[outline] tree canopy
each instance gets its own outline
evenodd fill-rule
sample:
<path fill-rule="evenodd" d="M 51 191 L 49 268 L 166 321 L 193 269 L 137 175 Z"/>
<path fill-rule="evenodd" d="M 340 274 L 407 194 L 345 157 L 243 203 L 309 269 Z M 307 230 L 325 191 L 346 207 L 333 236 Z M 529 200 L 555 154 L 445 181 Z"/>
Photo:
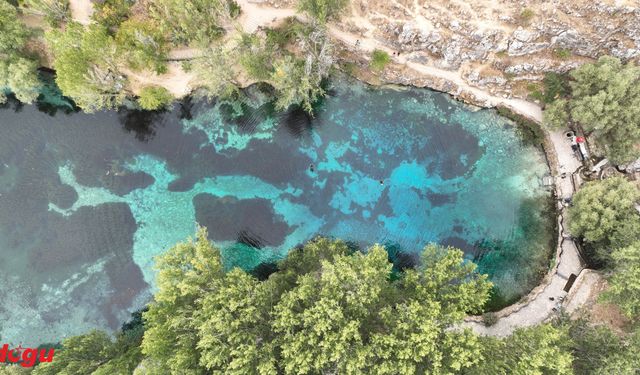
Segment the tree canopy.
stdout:
<path fill-rule="evenodd" d="M 392 265 L 385 250 L 377 245 L 365 253 L 353 252 L 342 242 L 319 239 L 292 253 L 267 280 L 261 281 L 237 268 L 224 274 L 219 251 L 212 247 L 202 229 L 196 240 L 178 245 L 160 258 L 158 280 L 159 290 L 145 317 L 147 326 L 142 349 L 149 358 L 148 363 L 164 368 L 181 369 L 182 373 L 312 373 L 335 371 L 342 373 L 409 373 L 442 369 L 457 371 L 475 362 L 479 349 L 479 339 L 467 331 L 449 329 L 471 311 L 479 311 L 487 298 L 490 286 L 485 276 L 478 275 L 473 264 L 463 261 L 461 251 L 430 245 L 423 251 L 423 267 L 405 272 L 399 280 L 390 280 Z"/>
<path fill-rule="evenodd" d="M 611 256 L 613 261 L 613 268 L 614 272 L 609 281 L 609 287 L 604 296 L 604 298 L 618 305 L 623 312 L 630 318 L 638 319 L 640 316 L 640 240 L 628 246 L 614 250 Z"/>
<path fill-rule="evenodd" d="M 640 150 L 636 147 L 640 142 L 640 69 L 631 62 L 624 64 L 617 58 L 604 56 L 594 63 L 584 64 L 570 73 L 572 79 L 570 83 L 571 93 L 569 98 L 558 100 L 551 104 L 545 112 L 546 122 L 557 127 L 565 127 L 569 114 L 572 120 L 579 122 L 586 131 L 593 136 L 604 149 L 607 156 L 615 162 L 620 163 L 628 162 L 640 156 Z"/>
<path fill-rule="evenodd" d="M 482 338 L 482 353 L 483 359 L 465 373 L 472 374 L 490 375 L 501 374 L 507 375 L 552 374 L 572 374 L 573 357 L 570 348 L 570 338 L 565 327 L 557 327 L 548 323 L 537 326 L 517 329 L 513 334 L 502 339 L 487 337 Z"/>
<path fill-rule="evenodd" d="M 27 41 L 29 36 L 29 32 L 26 27 L 19 21 L 16 8 L 4 0 L 0 0 L 0 103 L 5 102 L 5 97 L 4 90 L 7 89 L 14 93 L 19 100 L 27 103 L 31 103 L 38 97 L 39 93 L 40 83 L 37 76 L 37 63 L 29 55 L 25 50 Z"/>
<path fill-rule="evenodd" d="M 74 100 L 80 108 L 88 112 L 92 112 L 103 109 L 112 109 L 122 104 L 126 96 L 125 87 L 127 78 L 119 71 L 118 60 L 119 55 L 114 39 L 102 25 L 93 24 L 85 28 L 81 24 L 73 22 L 66 25 L 65 31 L 55 30 L 47 33 L 47 37 L 54 55 L 54 65 L 57 73 L 56 82 L 64 94 Z"/>
<path fill-rule="evenodd" d="M 573 235 L 583 237 L 587 241 L 608 252 L 612 249 L 626 246 L 633 242 L 640 237 L 640 215 L 634 206 L 640 199 L 640 192 L 634 184 L 622 177 L 615 177 L 600 181 L 588 182 L 574 195 L 573 205 L 569 210 L 569 229 Z"/>

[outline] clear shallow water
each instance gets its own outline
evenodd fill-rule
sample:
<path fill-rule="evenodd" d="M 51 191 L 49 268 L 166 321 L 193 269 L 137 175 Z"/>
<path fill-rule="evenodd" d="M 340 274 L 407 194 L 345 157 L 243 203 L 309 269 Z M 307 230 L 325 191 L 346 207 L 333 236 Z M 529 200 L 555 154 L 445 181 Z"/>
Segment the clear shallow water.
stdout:
<path fill-rule="evenodd" d="M 438 242 L 459 247 L 493 277 L 502 299 L 513 299 L 532 287 L 545 263 L 552 227 L 543 212 L 550 195 L 539 186 L 547 168 L 542 154 L 533 147 L 523 145 L 511 123 L 490 111 L 474 111 L 444 95 L 426 90 L 371 89 L 357 82 L 339 82 L 312 120 L 299 111 L 275 114 L 258 87 L 250 88 L 246 104 L 185 101 L 164 114 L 126 111 L 91 114 L 42 112 L 47 109 L 11 104 L 0 110 L 0 333 L 3 340 L 17 343 L 50 342 L 94 328 L 115 329 L 148 300 L 153 286 L 153 257 L 192 234 L 197 223 L 208 227 L 211 239 L 222 248 L 225 266 L 249 269 L 284 257 L 288 250 L 319 234 L 343 238 L 363 247 L 375 242 L 385 243 L 398 267 L 413 263 L 425 243 Z"/>

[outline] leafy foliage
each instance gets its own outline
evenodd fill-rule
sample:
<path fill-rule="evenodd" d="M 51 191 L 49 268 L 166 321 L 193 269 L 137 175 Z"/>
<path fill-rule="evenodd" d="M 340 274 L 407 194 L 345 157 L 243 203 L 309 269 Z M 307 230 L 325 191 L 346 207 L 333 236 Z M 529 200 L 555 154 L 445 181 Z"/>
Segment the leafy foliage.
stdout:
<path fill-rule="evenodd" d="M 572 374 L 572 364 L 573 358 L 570 349 L 570 340 L 566 327 L 556 327 L 550 324 L 543 324 L 538 326 L 516 330 L 512 335 L 502 339 L 488 337 L 482 338 L 483 348 L 483 361 L 466 373 L 487 375 L 500 374 L 527 375 L 532 374 Z"/>
<path fill-rule="evenodd" d="M 617 163 L 627 162 L 640 156 L 640 152 L 635 146 L 640 143 L 640 86 L 638 82 L 640 78 L 640 69 L 631 62 L 623 65 L 619 59 L 613 57 L 603 56 L 595 63 L 583 65 L 569 74 L 573 80 L 570 84 L 572 89 L 571 97 L 566 101 L 558 101 L 550 106 L 545 116 L 548 123 L 557 127 L 565 125 L 569 115 L 571 119 L 580 123 L 586 131 L 595 136 L 596 140 L 604 147 L 607 157 Z"/>
<path fill-rule="evenodd" d="M 95 21 L 108 29 L 115 29 L 124 21 L 128 18 L 130 9 L 134 2 L 133 0 L 103 0 L 92 2 L 94 6 L 94 12 L 91 18 Z"/>
<path fill-rule="evenodd" d="M 170 104 L 173 99 L 173 97 L 169 91 L 163 87 L 155 86 L 147 86 L 142 89 L 139 95 L 138 102 L 142 109 L 149 110 L 156 110 L 161 109 L 165 107 Z"/>
<path fill-rule="evenodd" d="M 372 54 L 370 64 L 371 69 L 375 71 L 382 71 L 387 66 L 391 59 L 387 52 L 381 50 L 375 49 Z"/>
<path fill-rule="evenodd" d="M 157 280 L 158 290 L 155 295 L 155 301 L 143 315 L 146 322 L 146 329 L 142 345 L 143 353 L 151 359 L 149 365 L 175 373 L 192 374 L 205 374 L 204 368 L 200 364 L 200 355 L 198 350 L 194 350 L 198 345 L 198 316 L 201 312 L 200 307 L 202 296 L 210 294 L 217 294 L 218 288 L 217 281 L 223 278 L 224 274 L 219 251 L 213 248 L 207 238 L 206 230 L 202 229 L 198 232 L 196 241 L 180 243 L 157 259 L 156 267 L 158 271 Z"/>
<path fill-rule="evenodd" d="M 0 363 L 0 375 L 27 375 L 32 373 L 31 369 L 23 367 L 17 364 L 14 365 L 10 364 L 6 364 Z"/>
<path fill-rule="evenodd" d="M 621 177 L 615 177 L 599 181 L 586 183 L 574 196 L 573 205 L 569 211 L 569 229 L 573 235 L 582 237 L 605 252 L 598 255 L 605 260 L 608 256 L 607 250 L 626 246 L 638 239 L 640 235 L 640 215 L 635 208 L 635 204 L 640 198 L 640 192 L 634 184 Z"/>
<path fill-rule="evenodd" d="M 120 73 L 117 60 L 118 56 L 116 44 L 105 28 L 94 23 L 86 28 L 77 23 L 69 23 L 64 31 L 54 30 L 46 34 L 55 58 L 54 63 L 57 73 L 56 82 L 64 94 L 74 100 L 80 108 L 88 112 L 114 108 L 121 104 L 125 98 L 125 91 L 126 77 Z"/>
<path fill-rule="evenodd" d="M 16 98 L 22 102 L 29 103 L 33 102 L 39 95 L 41 84 L 36 73 L 37 69 L 37 65 L 34 61 L 21 57 L 5 61 L 0 60 L 0 88 L 6 87 L 15 94 Z M 0 98 L 1 103 L 3 98 Z"/>
<path fill-rule="evenodd" d="M 349 4 L 349 0 L 299 0 L 297 7 L 300 12 L 305 13 L 317 21 L 323 23 L 333 19 L 337 19 L 343 12 Z"/>
<path fill-rule="evenodd" d="M 239 6 L 232 0 L 190 0 L 186 1 L 176 0 L 150 0 L 147 5 L 150 14 L 166 35 L 175 44 L 190 44 L 194 42 L 202 45 L 206 45 L 223 35 L 224 31 L 221 25 L 226 20 L 233 19 L 239 15 Z"/>
<path fill-rule="evenodd" d="M 312 105 L 326 94 L 322 86 L 323 81 L 329 74 L 333 64 L 333 46 L 327 34 L 326 28 L 321 25 L 315 24 L 308 27 L 299 29 L 296 41 L 300 50 L 304 51 L 305 55 L 303 60 L 287 55 L 274 63 L 273 72 L 269 81 L 275 88 L 277 92 L 276 108 L 283 111 L 292 105 L 299 105 L 310 114 L 313 110 Z"/>
<path fill-rule="evenodd" d="M 121 24 L 115 37 L 115 41 L 128 66 L 136 70 L 140 70 L 152 68 L 155 72 L 160 74 L 166 72 L 166 61 L 168 49 L 163 36 L 159 29 L 152 23 L 147 21 L 127 20 Z"/>
<path fill-rule="evenodd" d="M 543 113 L 544 122 L 547 127 L 554 129 L 566 129 L 568 125 L 570 118 L 570 113 L 568 109 L 569 101 L 563 98 L 555 99 L 550 105 L 545 106 L 545 109 Z"/>
<path fill-rule="evenodd" d="M 611 256 L 614 264 L 614 272 L 609 281 L 609 288 L 604 295 L 604 298 L 618 305 L 625 315 L 631 318 L 637 319 L 640 315 L 640 241 L 623 248 L 614 250 Z"/>
<path fill-rule="evenodd" d="M 576 375 L 600 375 L 611 374 L 632 375 L 637 374 L 637 370 L 640 366 L 640 358 L 637 354 L 640 350 L 640 329 L 627 336 L 620 336 L 607 327 L 602 325 L 596 326 L 590 324 L 583 318 L 568 322 L 569 333 L 574 360 L 573 365 Z"/>
<path fill-rule="evenodd" d="M 40 86 L 36 70 L 37 66 L 36 62 L 27 55 L 24 50 L 29 34 L 28 29 L 17 19 L 17 12 L 15 8 L 4 0 L 0 0 L 0 103 L 4 101 L 4 89 L 8 89 L 13 92 L 19 100 L 28 103 L 32 102 L 37 98 Z"/>
<path fill-rule="evenodd" d="M 236 56 L 236 51 L 228 49 L 224 47 L 210 47 L 203 51 L 203 56 L 193 61 L 192 70 L 198 78 L 197 83 L 199 87 L 204 89 L 206 96 L 211 97 L 230 98 L 238 94 L 239 90 L 236 80 L 237 74 L 233 68 L 233 62 Z"/>
<path fill-rule="evenodd" d="M 423 252 L 423 267 L 405 272 L 398 281 L 390 281 L 392 265 L 384 248 L 374 246 L 366 253 L 352 253 L 344 243 L 322 239 L 315 240 L 299 251 L 294 251 L 280 264 L 277 272 L 262 282 L 238 269 L 223 273 L 219 252 L 206 240 L 206 232 L 200 230 L 197 241 L 180 244 L 160 258 L 156 300 L 145 315 L 147 330 L 143 344 L 144 351 L 158 368 L 181 369 L 181 373 L 217 372 L 234 374 L 255 373 L 315 373 L 331 371 L 354 373 L 409 373 L 442 369 L 457 371 L 474 363 L 480 350 L 478 338 L 467 331 L 453 331 L 448 328 L 460 321 L 468 311 L 479 311 L 486 300 L 490 286 L 485 277 L 475 273 L 475 265 L 463 261 L 462 252 L 430 245 Z"/>

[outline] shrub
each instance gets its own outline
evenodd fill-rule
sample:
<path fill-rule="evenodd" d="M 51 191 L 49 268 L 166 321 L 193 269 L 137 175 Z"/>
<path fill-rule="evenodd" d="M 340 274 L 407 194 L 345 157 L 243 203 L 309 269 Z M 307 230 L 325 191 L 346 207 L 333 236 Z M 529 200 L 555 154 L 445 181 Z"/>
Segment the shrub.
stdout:
<path fill-rule="evenodd" d="M 147 86 L 141 90 L 139 95 L 138 102 L 143 109 L 148 110 L 157 110 L 165 107 L 173 101 L 173 97 L 169 91 L 163 87 L 155 86 Z"/>
<path fill-rule="evenodd" d="M 322 23 L 332 19 L 337 19 L 341 15 L 343 10 L 348 6 L 350 0 L 300 0 L 298 3 L 298 10 L 303 13 L 305 13 L 318 21 Z"/>
<path fill-rule="evenodd" d="M 487 312 L 482 315 L 483 323 L 488 327 L 493 325 L 497 323 L 498 319 L 497 315 L 493 312 Z"/>
<path fill-rule="evenodd" d="M 564 48 L 557 48 L 553 50 L 553 56 L 560 59 L 567 59 L 571 57 L 573 55 L 572 54 L 571 50 Z"/>
<path fill-rule="evenodd" d="M 533 18 L 535 16 L 535 12 L 531 9 L 530 8 L 526 8 L 522 10 L 520 14 L 520 19 L 521 23 L 526 24 L 530 23 L 530 22 Z"/>
<path fill-rule="evenodd" d="M 371 69 L 375 71 L 382 71 L 387 66 L 391 59 L 387 52 L 377 49 L 373 51 L 371 60 L 370 65 Z"/>

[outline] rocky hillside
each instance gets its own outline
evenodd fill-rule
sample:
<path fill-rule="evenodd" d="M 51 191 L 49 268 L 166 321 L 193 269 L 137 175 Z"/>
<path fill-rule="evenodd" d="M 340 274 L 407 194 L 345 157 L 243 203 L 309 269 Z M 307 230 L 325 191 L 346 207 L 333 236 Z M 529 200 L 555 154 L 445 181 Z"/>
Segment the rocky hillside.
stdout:
<path fill-rule="evenodd" d="M 524 97 L 535 88 L 534 82 L 540 80 L 546 71 L 565 72 L 585 61 L 607 54 L 626 59 L 638 60 L 640 56 L 640 1 L 590 1 L 578 0 L 534 1 L 530 0 L 514 1 L 509 0 L 493 1 L 483 0 L 471 2 L 464 0 L 425 1 L 421 0 L 352 0 L 351 14 L 344 17 L 339 27 L 367 38 L 372 38 L 399 52 L 409 60 L 447 70 L 457 70 L 469 84 L 497 93 Z M 281 7 L 290 6 L 289 2 L 270 2 Z"/>

